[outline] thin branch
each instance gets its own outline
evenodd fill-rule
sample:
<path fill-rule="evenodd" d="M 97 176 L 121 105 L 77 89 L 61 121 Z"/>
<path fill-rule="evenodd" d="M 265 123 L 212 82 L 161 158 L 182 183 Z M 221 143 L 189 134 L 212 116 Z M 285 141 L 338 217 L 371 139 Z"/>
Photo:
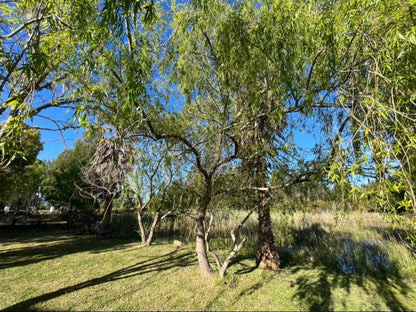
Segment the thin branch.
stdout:
<path fill-rule="evenodd" d="M 42 15 L 41 17 L 35 18 L 28 21 L 23 24 L 8 34 L 3 36 L 1 34 L 0 37 L 1 39 L 5 39 L 10 38 L 16 35 L 30 25 L 34 23 L 42 21 L 44 19 L 51 17 L 51 15 L 46 16 Z"/>
<path fill-rule="evenodd" d="M 323 50 L 320 50 L 314 58 L 311 65 L 308 76 L 306 87 L 306 91 L 310 90 L 309 89 L 311 79 L 313 70 L 316 62 L 319 56 L 322 54 Z"/>

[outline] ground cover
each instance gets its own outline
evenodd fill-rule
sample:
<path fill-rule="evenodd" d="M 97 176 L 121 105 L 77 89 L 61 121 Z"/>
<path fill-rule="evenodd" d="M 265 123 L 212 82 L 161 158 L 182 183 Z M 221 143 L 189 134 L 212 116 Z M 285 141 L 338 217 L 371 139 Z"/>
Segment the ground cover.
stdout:
<path fill-rule="evenodd" d="M 407 245 L 402 242 L 399 229 L 393 230 L 380 216 L 360 214 L 339 216 L 327 213 L 318 215 L 296 214 L 288 216 L 274 215 L 275 233 L 283 239 L 278 240 L 282 263 L 282 268 L 279 274 L 256 270 L 249 240 L 245 250 L 231 266 L 225 279 L 206 284 L 199 271 L 193 244 L 190 242 L 181 247 L 175 247 L 170 239 L 156 241 L 156 245 L 148 247 L 140 246 L 137 240 L 125 239 L 98 240 L 93 236 L 77 236 L 62 230 L 30 229 L 1 229 L 0 237 L 0 310 L 416 310 L 416 283 L 414 279 L 415 260 Z M 217 248 L 226 248 L 218 238 Z"/>

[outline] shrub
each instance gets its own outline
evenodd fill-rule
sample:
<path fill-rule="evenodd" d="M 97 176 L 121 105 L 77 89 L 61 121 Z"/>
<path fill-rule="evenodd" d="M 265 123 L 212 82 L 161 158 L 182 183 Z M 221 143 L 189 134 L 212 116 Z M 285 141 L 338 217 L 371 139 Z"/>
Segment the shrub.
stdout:
<path fill-rule="evenodd" d="M 113 213 L 112 220 L 112 237 L 117 238 L 134 238 L 139 237 L 138 231 L 138 224 L 135 212 L 131 211 L 118 211 Z"/>

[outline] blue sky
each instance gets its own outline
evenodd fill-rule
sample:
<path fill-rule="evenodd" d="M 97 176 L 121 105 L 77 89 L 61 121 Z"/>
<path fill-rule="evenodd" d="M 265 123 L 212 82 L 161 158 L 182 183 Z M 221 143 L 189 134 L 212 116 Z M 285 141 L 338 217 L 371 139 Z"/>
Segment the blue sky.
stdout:
<path fill-rule="evenodd" d="M 67 148 L 73 148 L 75 141 L 82 136 L 82 133 L 79 129 L 78 131 L 72 130 L 66 130 L 62 132 L 62 134 L 58 131 L 41 131 L 42 136 L 41 139 L 44 144 L 44 149 L 38 154 L 38 159 L 43 160 L 50 160 L 54 159 L 63 151 Z"/>
<path fill-rule="evenodd" d="M 41 160 L 50 160 L 54 159 L 63 151 L 67 148 L 73 148 L 75 141 L 81 138 L 83 133 L 82 129 L 70 129 L 63 131 L 49 131 L 41 130 L 41 140 L 44 144 L 43 149 L 37 157 Z M 317 141 L 313 134 L 299 131 L 294 131 L 294 141 L 302 148 L 309 149 L 314 147 Z M 72 114 L 62 109 L 49 109 L 42 114 L 54 120 L 66 121 Z M 53 122 L 43 118 L 35 117 L 32 124 L 40 127 L 41 128 L 56 128 Z"/>
<path fill-rule="evenodd" d="M 28 123 L 34 126 L 37 126 L 42 129 L 47 128 L 56 130 L 53 131 L 41 130 L 41 140 L 44 144 L 43 149 L 38 155 L 38 159 L 43 160 L 50 160 L 54 159 L 63 151 L 67 148 L 73 148 L 75 141 L 82 137 L 83 129 L 71 129 L 60 131 L 56 129 L 57 127 L 55 123 L 47 119 L 49 118 L 60 123 L 68 123 L 72 118 L 72 113 L 66 109 L 54 108 L 50 108 L 41 113 L 41 117 L 34 117 L 33 122 Z"/>

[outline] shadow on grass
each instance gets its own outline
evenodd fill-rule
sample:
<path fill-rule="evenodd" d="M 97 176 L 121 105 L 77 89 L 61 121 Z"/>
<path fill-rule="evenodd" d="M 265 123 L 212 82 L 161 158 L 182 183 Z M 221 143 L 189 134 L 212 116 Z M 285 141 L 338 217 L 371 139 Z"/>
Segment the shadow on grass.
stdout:
<path fill-rule="evenodd" d="M 257 268 L 257 264 L 256 263 L 252 264 L 245 264 L 244 262 L 247 260 L 253 260 L 254 262 L 255 256 L 256 255 L 247 254 L 243 255 L 237 255 L 232 261 L 228 269 L 237 264 L 242 267 L 235 272 L 237 274 L 248 274 L 252 272 Z"/>
<path fill-rule="evenodd" d="M 31 243 L 35 242 L 37 243 L 50 241 L 52 239 L 56 240 L 61 239 L 65 239 L 65 236 L 74 234 L 70 231 L 66 230 L 66 226 L 58 225 L 40 224 L 42 225 L 27 225 L 5 226 L 0 226 L 0 241 L 2 245 L 8 245 L 18 243 Z"/>
<path fill-rule="evenodd" d="M 291 251 L 286 251 L 286 256 L 290 258 L 286 266 L 301 265 L 292 269 L 293 274 L 302 268 L 302 275 L 296 279 L 296 292 L 294 297 L 304 304 L 310 310 L 334 310 L 332 294 L 332 289 L 340 287 L 349 292 L 352 285 L 357 285 L 366 291 L 371 292 L 367 287 L 372 284 L 371 289 L 376 291 L 379 297 L 389 309 L 397 311 L 407 310 L 405 304 L 398 299 L 398 292 L 405 296 L 410 291 L 410 287 L 405 283 L 398 263 L 390 258 L 382 247 L 375 240 L 361 241 L 355 241 L 349 233 L 331 233 L 322 228 L 320 224 L 315 223 L 301 230 L 293 230 L 294 239 Z M 311 266 L 320 270 L 309 270 Z M 307 264 L 308 266 L 301 266 Z"/>
<path fill-rule="evenodd" d="M 95 253 L 103 252 L 110 249 L 115 250 L 125 248 L 127 244 L 133 242 L 133 240 L 119 240 L 115 239 L 107 240 L 99 240 L 94 236 L 75 236 L 68 232 L 64 231 L 48 231 L 44 229 L 40 230 L 32 229 L 15 229 L 7 231 L 6 234 L 3 229 L 0 232 L 0 245 L 9 245 L 15 243 L 23 243 L 29 245 L 17 248 L 7 249 L 0 252 L 0 269 L 3 269 L 22 266 L 56 258 L 71 254 L 88 251 Z M 30 243 L 43 243 L 38 245 L 30 245 Z"/>
<path fill-rule="evenodd" d="M 383 238 L 387 240 L 391 240 L 397 242 L 402 242 L 406 240 L 408 236 L 408 232 L 406 230 L 398 228 L 387 227 L 383 227 L 369 226 L 368 229 L 375 232 L 379 233 Z"/>
<path fill-rule="evenodd" d="M 0 311 L 37 311 L 35 305 L 59 297 L 63 295 L 81 290 L 90 287 L 118 280 L 125 279 L 154 272 L 158 272 L 177 267 L 184 267 L 195 263 L 195 257 L 193 252 L 187 251 L 183 253 L 178 253 L 178 249 L 161 256 L 156 256 L 121 269 L 100 277 L 89 280 L 75 285 L 62 288 L 55 291 L 31 298 L 8 307 Z"/>

